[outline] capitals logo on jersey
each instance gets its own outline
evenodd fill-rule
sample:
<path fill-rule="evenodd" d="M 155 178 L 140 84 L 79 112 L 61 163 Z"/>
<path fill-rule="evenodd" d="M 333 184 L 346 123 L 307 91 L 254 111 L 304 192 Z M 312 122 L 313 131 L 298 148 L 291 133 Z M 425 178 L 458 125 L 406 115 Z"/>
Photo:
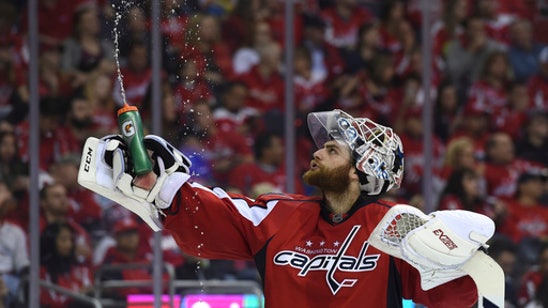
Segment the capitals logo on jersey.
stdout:
<path fill-rule="evenodd" d="M 367 254 L 369 243 L 366 241 L 363 243 L 358 256 L 348 255 L 346 253 L 360 227 L 359 225 L 355 225 L 346 237 L 344 241 L 338 249 L 332 249 L 324 248 L 316 251 L 298 247 L 294 250 L 284 250 L 277 253 L 274 257 L 273 261 L 276 265 L 283 266 L 290 266 L 299 270 L 298 276 L 304 277 L 311 271 L 326 271 L 325 278 L 331 291 L 334 295 L 344 287 L 353 287 L 358 280 L 354 278 L 347 278 L 339 281 L 335 277 L 336 272 L 365 272 L 374 270 L 377 266 L 378 259 L 380 258 L 380 254 Z"/>

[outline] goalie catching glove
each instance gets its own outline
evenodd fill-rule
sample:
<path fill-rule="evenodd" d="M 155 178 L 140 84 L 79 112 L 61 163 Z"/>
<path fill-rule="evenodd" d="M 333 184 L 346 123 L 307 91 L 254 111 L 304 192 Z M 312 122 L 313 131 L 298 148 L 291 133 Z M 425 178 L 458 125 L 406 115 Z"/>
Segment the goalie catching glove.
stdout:
<path fill-rule="evenodd" d="M 427 215 L 412 206 L 404 205 L 395 205 L 387 212 L 370 236 L 369 243 L 381 251 L 404 260 L 416 268 L 421 273 L 421 286 L 425 291 L 449 281 L 467 275 L 461 268 L 481 247 L 486 247 L 486 242 L 493 236 L 495 229 L 494 222 L 486 216 L 472 212 L 459 210 L 449 211 L 437 211 Z"/>
<path fill-rule="evenodd" d="M 92 137 L 88 138 L 84 146 L 78 176 L 78 183 L 84 187 L 123 206 L 139 216 L 155 231 L 163 229 L 159 218 L 160 210 L 169 207 L 175 195 L 183 184 L 190 178 L 189 169 L 191 163 L 189 159 L 162 138 L 154 135 L 149 135 L 144 138 L 145 147 L 151 152 L 151 158 L 153 162 L 153 171 L 156 175 L 156 181 L 151 189 L 147 190 L 134 185 L 135 174 L 132 172 L 133 168 L 127 151 L 127 147 L 121 137 L 116 135 L 112 135 L 100 139 Z"/>

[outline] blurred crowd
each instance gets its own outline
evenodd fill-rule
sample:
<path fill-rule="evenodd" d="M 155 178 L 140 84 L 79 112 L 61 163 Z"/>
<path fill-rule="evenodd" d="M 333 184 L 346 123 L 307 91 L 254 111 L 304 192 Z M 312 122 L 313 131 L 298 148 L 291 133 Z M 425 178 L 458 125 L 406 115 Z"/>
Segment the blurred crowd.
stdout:
<path fill-rule="evenodd" d="M 486 214 L 496 222 L 496 234 L 488 251 L 505 270 L 507 307 L 548 307 L 548 31 L 548 0 L 439 0 L 430 2 L 430 36 L 422 34 L 421 0 L 296 0 L 294 20 L 284 18 L 285 2 L 277 0 L 161 0 L 161 135 L 192 159 L 193 179 L 207 186 L 219 185 L 230 191 L 254 197 L 266 192 L 283 191 L 288 177 L 294 177 L 296 193 L 312 195 L 318 192 L 303 183 L 300 176 L 308 167 L 314 148 L 306 129 L 306 113 L 336 108 L 393 127 L 402 139 L 405 153 L 405 174 L 402 188 L 386 193 L 388 198 L 424 209 L 422 185 L 425 162 L 423 136 L 425 129 L 432 130 L 433 175 L 431 191 L 436 209 L 466 209 Z M 82 294 L 91 294 L 101 265 L 151 264 L 153 232 L 132 213 L 80 187 L 76 181 L 82 146 L 87 137 L 118 133 L 116 110 L 126 101 L 139 108 L 147 131 L 151 129 L 152 92 L 150 1 L 98 0 L 38 0 L 39 52 L 39 153 L 29 153 L 29 33 L 26 1 L 0 0 L 0 306 L 15 306 L 28 269 L 29 187 L 29 156 L 40 155 L 40 278 Z M 176 279 L 259 279 L 250 262 L 196 259 L 179 250 L 169 234 L 161 234 L 164 261 L 174 266 Z M 285 35 L 284 23 L 292 23 L 294 52 L 293 73 L 296 143 L 295 174 L 286 175 L 284 163 Z M 150 280 L 150 267 L 102 272 L 100 279 Z M 43 288 L 40 301 L 44 307 L 69 307 L 74 303 L 64 295 Z M 431 83 L 424 88 L 422 39 L 428 36 L 431 42 Z M 105 295 L 122 300 L 129 294 L 152 292 L 150 286 L 113 289 Z M 426 87 L 433 102 L 432 127 L 423 127 L 422 116 Z M 118 63 L 123 83 L 118 80 Z"/>

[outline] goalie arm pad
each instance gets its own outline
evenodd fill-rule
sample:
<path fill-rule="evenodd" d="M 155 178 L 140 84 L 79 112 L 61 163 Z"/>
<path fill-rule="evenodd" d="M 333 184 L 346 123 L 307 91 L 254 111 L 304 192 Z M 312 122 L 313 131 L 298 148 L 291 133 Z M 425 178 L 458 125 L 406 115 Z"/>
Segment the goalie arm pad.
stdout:
<path fill-rule="evenodd" d="M 487 216 L 471 212 L 458 210 L 454 211 L 439 211 L 426 215 L 416 208 L 406 205 L 396 205 L 389 210 L 371 234 L 369 241 L 373 246 L 386 253 L 404 260 L 417 269 L 421 275 L 421 285 L 423 289 L 427 290 L 467 274 L 459 268 L 474 255 L 480 247 L 485 246 L 486 241 L 494 234 L 495 227 L 493 221 Z"/>

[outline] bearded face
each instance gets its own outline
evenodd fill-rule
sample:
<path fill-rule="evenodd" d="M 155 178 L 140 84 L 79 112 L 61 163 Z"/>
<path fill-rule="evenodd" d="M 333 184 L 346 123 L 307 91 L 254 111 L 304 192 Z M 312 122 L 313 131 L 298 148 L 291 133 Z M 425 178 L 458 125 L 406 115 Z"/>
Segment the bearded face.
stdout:
<path fill-rule="evenodd" d="M 329 191 L 329 192 L 342 193 L 349 187 L 350 183 L 350 176 L 349 176 L 352 165 L 350 163 L 335 167 L 330 167 L 323 165 L 317 164 L 312 168 L 305 172 L 303 179 L 306 184 L 317 187 L 324 192 Z"/>

